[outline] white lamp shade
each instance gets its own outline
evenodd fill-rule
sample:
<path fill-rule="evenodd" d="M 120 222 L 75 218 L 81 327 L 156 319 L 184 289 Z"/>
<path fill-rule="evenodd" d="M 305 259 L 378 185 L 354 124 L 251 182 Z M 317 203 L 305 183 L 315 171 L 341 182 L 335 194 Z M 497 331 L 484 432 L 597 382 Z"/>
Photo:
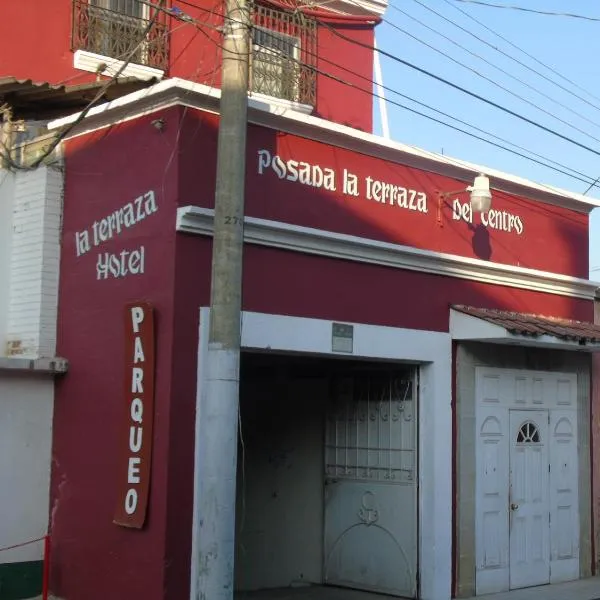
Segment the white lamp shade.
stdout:
<path fill-rule="evenodd" d="M 488 211 L 491 206 L 492 195 L 489 186 L 489 180 L 487 176 L 481 174 L 475 178 L 474 183 L 472 187 L 470 187 L 470 202 L 473 211 L 479 213 Z"/>

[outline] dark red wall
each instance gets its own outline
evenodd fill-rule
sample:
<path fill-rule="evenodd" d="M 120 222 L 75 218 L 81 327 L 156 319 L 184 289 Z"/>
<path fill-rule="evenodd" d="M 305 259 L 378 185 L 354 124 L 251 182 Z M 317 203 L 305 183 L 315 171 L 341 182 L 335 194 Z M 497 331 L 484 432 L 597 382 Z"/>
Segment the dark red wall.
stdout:
<path fill-rule="evenodd" d="M 71 0 L 23 0 L 19 2 L 3 2 L 1 7 L 0 28 L 0 77 L 9 76 L 37 81 L 61 82 L 78 74 L 83 74 L 75 83 L 80 83 L 86 80 L 92 81 L 95 76 L 91 73 L 84 73 L 73 68 L 73 56 L 70 51 L 71 29 Z"/>
<path fill-rule="evenodd" d="M 327 27 L 320 27 L 318 32 L 319 54 L 317 65 L 320 72 L 317 76 L 317 108 L 315 112 L 317 116 L 372 133 L 373 101 L 372 95 L 373 85 L 373 53 L 364 47 L 373 47 L 375 31 L 373 26 L 365 25 L 336 25 L 334 30 Z"/>
<path fill-rule="evenodd" d="M 189 586 L 193 490 L 194 429 L 199 308 L 210 303 L 211 239 L 175 233 L 176 207 L 187 205 L 212 206 L 214 193 L 216 122 L 213 116 L 188 109 L 172 108 L 70 141 L 67 145 L 63 249 L 61 267 L 58 354 L 70 360 L 70 372 L 57 383 L 52 476 L 51 530 L 53 547 L 52 592 L 71 600 L 188 598 Z M 590 320 L 594 309 L 589 301 L 250 245 L 244 250 L 244 310 L 447 332 L 449 304 L 457 303 Z M 257 174 L 253 161 L 258 147 L 300 154 L 312 160 L 388 177 L 408 178 L 412 185 L 455 185 L 452 181 L 400 167 L 254 126 L 250 128 L 247 205 L 251 215 L 391 241 L 464 249 L 451 227 L 438 227 L 436 219 L 417 236 L 414 221 L 381 217 L 401 210 L 357 199 L 349 203 L 321 190 Z M 156 306 L 157 330 L 155 425 L 150 503 L 146 528 L 140 531 L 122 529 L 112 523 L 116 495 L 124 378 L 122 312 L 125 302 L 147 299 Z M 575 270 L 581 268 L 578 257 L 570 255 L 569 242 L 579 247 L 578 235 L 585 235 L 585 218 L 524 200 L 505 198 L 527 214 L 531 232 L 540 227 L 556 255 L 568 254 L 570 260 L 548 264 Z M 76 257 L 75 234 L 150 189 L 155 191 L 158 211 L 102 245 Z M 98 281 L 96 263 L 99 252 L 118 252 L 144 245 L 146 273 Z M 512 248 L 532 260 L 536 257 L 531 244 Z M 150 124 L 159 116 L 166 124 L 161 133 Z M 547 223 L 546 210 L 552 210 L 554 230 Z"/>
<path fill-rule="evenodd" d="M 72 0 L 24 0 L 17 3 L 3 2 L 0 23 L 0 76 L 14 76 L 21 79 L 77 84 L 97 79 L 95 74 L 73 68 L 73 54 L 71 50 Z M 213 13 L 220 11 L 221 4 L 211 0 L 167 1 L 167 6 L 176 6 L 201 23 L 202 27 L 169 18 L 171 34 L 170 75 L 202 82 L 209 82 L 216 63 L 217 51 L 215 44 L 217 34 L 214 27 L 220 24 L 220 18 Z M 26 26 L 27 36 L 23 36 L 24 29 L 19 24 Z"/>
<path fill-rule="evenodd" d="M 68 142 L 66 150 L 66 179 L 59 307 L 58 354 L 69 359 L 69 373 L 57 383 L 54 419 L 51 500 L 52 571 L 51 588 L 56 595 L 74 600 L 90 600 L 110 598 L 160 599 L 165 582 L 165 544 L 169 506 L 168 501 L 171 437 L 171 380 L 175 254 L 175 206 L 177 194 L 177 163 L 176 156 L 177 108 Z M 123 382 L 125 377 L 123 308 L 127 301 L 147 300 L 154 305 L 156 314 L 156 379 L 152 476 L 146 528 L 140 531 L 122 528 L 112 523 L 117 497 L 117 470 L 121 456 L 121 436 L 124 408 Z M 109 240 L 77 257 L 74 233 L 92 229 L 92 224 L 149 190 L 154 190 L 158 210 Z M 98 280 L 96 270 L 98 255 L 107 252 L 116 254 L 144 246 L 145 273 Z M 174 126 L 159 133 L 149 122 L 160 115 Z"/>
<path fill-rule="evenodd" d="M 588 270 L 588 218 L 585 214 L 493 190 L 492 210 L 520 217 L 523 224 L 522 234 L 483 226 L 480 216 L 474 215 L 472 224 L 452 217 L 452 203 L 455 198 L 468 205 L 468 193 L 449 196 L 438 208 L 438 191 L 453 191 L 465 188 L 467 183 L 418 169 L 412 168 L 259 126 L 249 126 L 247 141 L 246 213 L 252 216 L 376 240 L 500 263 L 587 278 Z M 218 117 L 206 113 L 190 112 L 186 115 L 186 132 L 182 143 L 189 153 L 182 159 L 193 163 L 182 170 L 182 203 L 212 206 L 215 187 L 209 187 L 204 195 L 186 197 L 186 190 L 193 190 L 198 179 L 210 185 L 216 165 Z M 336 175 L 336 191 L 331 191 L 281 179 L 272 168 L 265 168 L 261 176 L 258 168 L 259 158 L 258 151 L 267 149 L 271 156 L 279 155 L 284 162 L 291 159 L 334 170 Z M 428 213 L 424 213 L 367 199 L 365 181 L 367 177 L 426 193 Z M 358 175 L 360 196 L 356 197 L 343 193 L 342 182 L 344 169 Z M 209 161 L 199 165 L 194 158 L 198 152 L 207 156 Z"/>
<path fill-rule="evenodd" d="M 74 85 L 94 81 L 97 75 L 73 68 L 73 54 L 71 46 L 72 0 L 23 0 L 19 2 L 3 2 L 0 23 L 0 78 L 6 76 Z M 372 24 L 355 25 L 334 24 L 318 27 L 319 51 L 318 68 L 323 72 L 349 82 L 353 87 L 342 84 L 324 75 L 317 74 L 317 98 L 316 115 L 366 131 L 372 131 L 372 105 L 370 93 L 373 85 L 368 82 L 372 77 L 372 51 L 367 47 L 373 44 L 374 28 Z M 166 5 L 179 8 L 195 22 L 189 23 L 167 17 L 170 30 L 170 63 L 166 76 L 186 79 L 216 87 L 220 87 L 221 33 L 223 2 L 216 0 L 172 0 Z M 344 37 L 368 46 L 361 46 L 334 35 L 331 28 L 338 30 Z M 25 27 L 28 35 L 22 35 Z M 359 87 L 370 92 L 365 94 Z"/>

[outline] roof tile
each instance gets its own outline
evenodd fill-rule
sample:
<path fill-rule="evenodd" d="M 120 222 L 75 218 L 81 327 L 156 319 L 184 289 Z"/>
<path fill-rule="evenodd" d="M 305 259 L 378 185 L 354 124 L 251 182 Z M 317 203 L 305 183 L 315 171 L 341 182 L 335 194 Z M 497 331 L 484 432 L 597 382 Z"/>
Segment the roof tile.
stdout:
<path fill-rule="evenodd" d="M 506 311 L 495 309 L 480 308 L 462 305 L 452 305 L 453 310 L 482 319 L 504 328 L 511 333 L 521 335 L 529 335 L 534 337 L 548 335 L 562 339 L 593 343 L 600 343 L 600 325 L 589 322 L 571 320 L 554 317 Z"/>

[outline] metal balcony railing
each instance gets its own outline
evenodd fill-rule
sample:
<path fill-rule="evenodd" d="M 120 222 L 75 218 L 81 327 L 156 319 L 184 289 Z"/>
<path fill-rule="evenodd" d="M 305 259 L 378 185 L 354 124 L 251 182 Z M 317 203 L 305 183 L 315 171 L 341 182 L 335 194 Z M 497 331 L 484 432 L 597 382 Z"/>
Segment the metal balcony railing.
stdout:
<path fill-rule="evenodd" d="M 147 5 L 135 0 L 128 0 L 127 4 L 108 3 L 113 7 L 126 6 L 125 12 L 102 7 L 89 0 L 73 0 L 72 37 L 72 50 L 80 49 L 123 61 L 134 48 L 136 50 L 129 61 L 167 71 L 169 60 L 169 39 L 167 15 L 163 13 L 159 14 L 150 31 L 144 34 L 149 21 Z"/>
<path fill-rule="evenodd" d="M 316 99 L 317 29 L 315 21 L 298 12 L 289 12 L 255 4 L 253 8 L 252 17 L 253 28 L 252 33 L 253 48 L 250 69 L 250 91 L 308 105 L 315 106 Z"/>

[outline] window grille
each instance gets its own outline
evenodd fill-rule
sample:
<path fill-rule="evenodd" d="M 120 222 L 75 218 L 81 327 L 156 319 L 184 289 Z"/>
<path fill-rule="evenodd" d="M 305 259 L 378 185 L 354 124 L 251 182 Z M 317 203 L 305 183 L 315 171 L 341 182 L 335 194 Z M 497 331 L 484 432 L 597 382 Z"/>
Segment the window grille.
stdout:
<path fill-rule="evenodd" d="M 252 54 L 250 80 L 250 88 L 252 92 L 264 94 L 286 100 L 314 106 L 316 98 L 316 76 L 315 69 L 317 54 L 317 37 L 316 22 L 302 14 L 278 10 L 259 5 L 253 7 Z"/>
<path fill-rule="evenodd" d="M 167 15 L 161 12 L 148 33 L 144 34 L 149 22 L 150 12 L 148 5 L 138 0 L 73 0 L 72 50 L 84 50 L 123 61 L 135 49 L 130 62 L 164 70 L 168 68 L 169 52 L 169 41 Z"/>

